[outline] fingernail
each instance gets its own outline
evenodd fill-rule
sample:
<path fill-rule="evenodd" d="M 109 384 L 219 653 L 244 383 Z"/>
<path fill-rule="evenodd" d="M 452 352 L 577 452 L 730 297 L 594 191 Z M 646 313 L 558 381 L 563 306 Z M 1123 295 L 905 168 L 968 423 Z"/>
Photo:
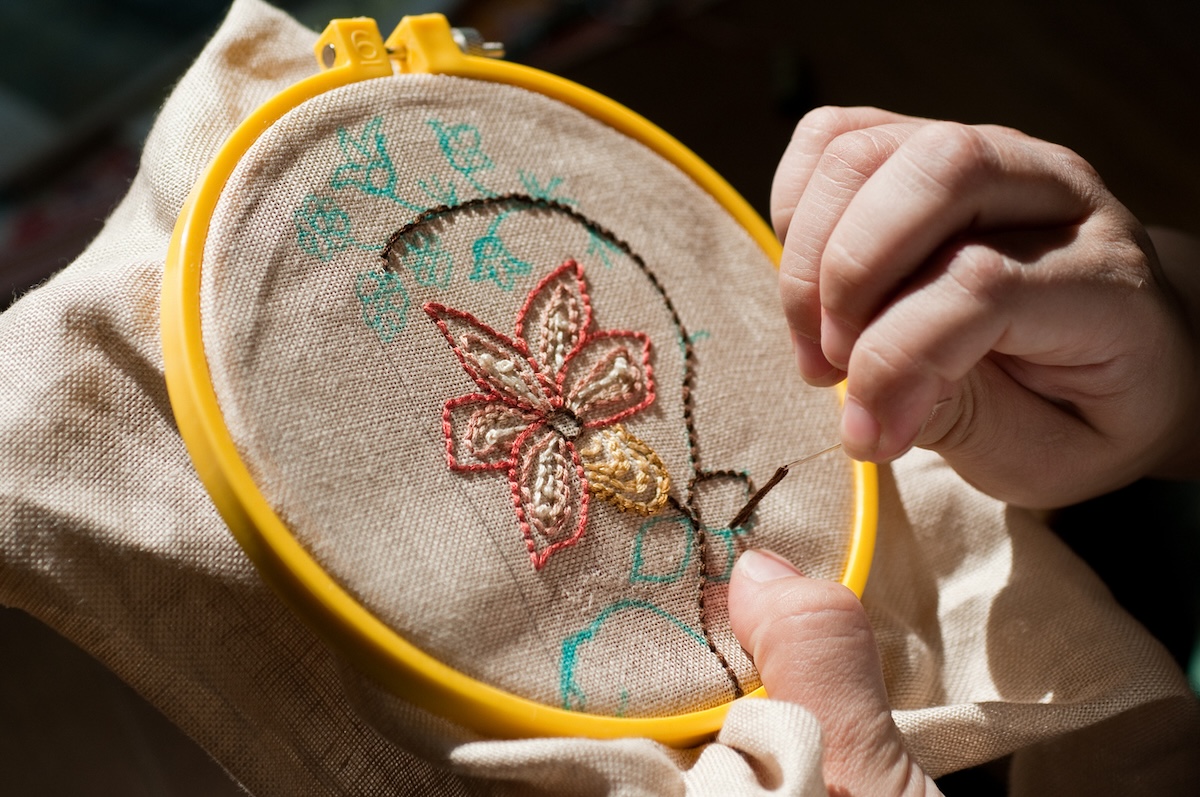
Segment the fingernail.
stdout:
<path fill-rule="evenodd" d="M 738 559 L 735 567 L 754 582 L 763 583 L 787 577 L 802 575 L 800 571 L 784 559 L 769 551 L 752 549 L 744 552 Z"/>
<path fill-rule="evenodd" d="M 872 457 L 878 450 L 881 434 L 881 424 L 852 396 L 847 396 L 843 407 L 840 425 L 840 433 L 844 444 L 851 454 L 864 454 Z"/>
<path fill-rule="evenodd" d="M 828 314 L 823 314 L 821 321 L 821 345 L 825 358 L 834 366 L 843 370 L 847 367 L 850 355 L 859 333 L 844 322 Z"/>

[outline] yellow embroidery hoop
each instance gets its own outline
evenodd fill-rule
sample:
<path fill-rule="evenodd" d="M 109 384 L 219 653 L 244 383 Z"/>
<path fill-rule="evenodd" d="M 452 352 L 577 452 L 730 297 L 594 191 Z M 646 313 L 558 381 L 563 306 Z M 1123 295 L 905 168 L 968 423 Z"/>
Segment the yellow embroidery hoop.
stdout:
<path fill-rule="evenodd" d="M 322 71 L 286 89 L 262 105 L 232 133 L 186 201 L 173 233 L 164 273 L 161 314 L 166 383 L 178 427 L 200 477 L 227 525 L 270 585 L 334 648 L 402 699 L 492 737 L 579 736 L 595 738 L 647 737 L 681 748 L 709 739 L 720 727 L 731 704 L 669 717 L 623 718 L 574 712 L 525 699 L 464 675 L 417 648 L 364 608 L 305 550 L 263 496 L 238 453 L 219 407 L 202 342 L 200 299 L 202 259 L 211 219 L 227 179 L 258 137 L 287 112 L 322 93 L 358 81 L 407 73 L 441 74 L 512 85 L 543 94 L 578 109 L 647 146 L 677 166 L 718 201 L 742 225 L 776 264 L 782 249 L 769 227 L 725 180 L 674 138 L 618 103 L 574 83 L 529 67 L 463 54 L 442 14 L 405 17 L 385 43 L 373 19 L 358 18 L 331 21 L 314 48 Z M 842 583 L 861 596 L 871 564 L 877 519 L 877 479 L 874 465 L 855 462 L 855 517 Z M 761 688 L 746 697 L 764 696 Z"/>

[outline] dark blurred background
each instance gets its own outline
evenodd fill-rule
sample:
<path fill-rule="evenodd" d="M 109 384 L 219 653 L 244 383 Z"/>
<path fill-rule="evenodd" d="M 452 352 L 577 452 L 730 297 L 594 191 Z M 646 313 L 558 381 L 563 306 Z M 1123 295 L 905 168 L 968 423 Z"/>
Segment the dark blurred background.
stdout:
<path fill-rule="evenodd" d="M 338 16 L 374 16 L 385 36 L 405 13 L 440 12 L 507 45 L 509 59 L 539 67 L 583 83 L 633 108 L 680 139 L 723 174 L 765 215 L 773 169 L 799 117 L 818 104 L 873 105 L 920 116 L 1008 125 L 1076 149 L 1100 171 L 1115 194 L 1147 224 L 1167 224 L 1200 235 L 1200 3 L 999 0 L 989 3 L 760 0 L 303 0 L 277 3 L 315 30 Z M 0 0 L 0 30 L 6 32 L 0 82 L 0 309 L 65 265 L 84 248 L 128 187 L 146 133 L 163 98 L 220 22 L 227 0 Z M 0 792 L 15 794 L 239 794 L 223 773 L 160 716 L 83 654 L 20 612 L 0 609 Z M 1124 492 L 1066 511 L 1055 520 L 1065 539 L 1106 578 L 1116 594 L 1185 665 L 1192 656 L 1198 613 L 1195 565 L 1200 562 L 1200 508 L 1190 488 L 1144 482 Z M 949 794 L 1003 793 L 1002 763 L 941 782 Z"/>

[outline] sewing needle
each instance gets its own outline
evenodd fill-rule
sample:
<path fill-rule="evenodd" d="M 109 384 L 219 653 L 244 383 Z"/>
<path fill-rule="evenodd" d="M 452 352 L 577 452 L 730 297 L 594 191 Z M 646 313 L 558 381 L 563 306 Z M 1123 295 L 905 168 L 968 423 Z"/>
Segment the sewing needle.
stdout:
<path fill-rule="evenodd" d="M 729 523 L 729 528 L 737 528 L 747 521 L 752 512 L 769 491 L 775 487 L 788 473 L 792 467 L 805 463 L 831 452 L 842 447 L 840 442 L 815 453 L 805 456 L 781 466 L 764 486 L 754 493 L 747 503 Z"/>

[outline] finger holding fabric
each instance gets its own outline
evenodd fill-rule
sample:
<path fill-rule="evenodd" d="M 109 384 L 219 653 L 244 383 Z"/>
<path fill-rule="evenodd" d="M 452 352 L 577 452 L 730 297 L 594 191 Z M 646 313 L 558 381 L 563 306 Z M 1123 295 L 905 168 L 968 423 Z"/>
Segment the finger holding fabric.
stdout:
<path fill-rule="evenodd" d="M 836 132 L 819 155 L 790 149 L 779 169 L 773 201 L 782 215 L 798 192 L 791 220 L 786 224 L 780 286 L 804 378 L 817 385 L 846 373 L 847 395 L 840 433 L 847 452 L 860 459 L 888 461 L 915 444 L 938 450 L 966 478 L 999 498 L 1033 506 L 1059 505 L 1093 495 L 1165 468 L 1179 445 L 1196 392 L 1194 342 L 1145 231 L 1083 160 L 1070 151 L 1005 128 L 873 117 L 857 110 L 845 119 L 870 125 Z M 822 146 L 821 137 L 797 132 L 797 148 Z"/>
<path fill-rule="evenodd" d="M 941 793 L 909 755 L 891 715 L 878 652 L 866 612 L 856 596 L 840 583 L 804 578 L 792 565 L 772 553 L 751 550 L 739 557 L 730 582 L 730 619 L 736 637 L 753 659 L 769 698 L 797 703 L 814 715 L 822 727 L 823 775 L 830 794 L 863 797 L 912 797 Z"/>

